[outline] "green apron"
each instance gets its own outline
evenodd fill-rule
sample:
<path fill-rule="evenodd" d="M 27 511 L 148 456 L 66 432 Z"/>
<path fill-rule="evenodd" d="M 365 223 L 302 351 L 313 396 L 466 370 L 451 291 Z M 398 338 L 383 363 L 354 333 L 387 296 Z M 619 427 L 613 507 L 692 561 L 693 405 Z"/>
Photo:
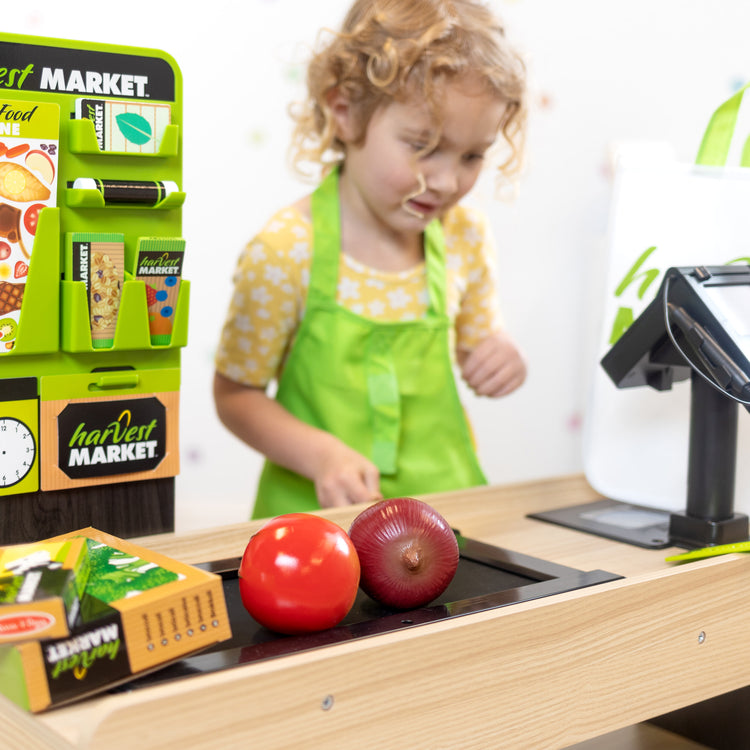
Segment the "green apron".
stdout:
<path fill-rule="evenodd" d="M 385 498 L 452 490 L 487 483 L 476 456 L 467 419 L 459 399 L 449 351 L 449 320 L 446 310 L 446 265 L 442 227 L 436 219 L 425 230 L 425 249 L 429 302 L 426 318 L 403 322 L 371 321 L 337 304 L 340 240 L 338 172 L 329 174 L 312 195 L 313 253 L 305 312 L 282 374 L 276 399 L 292 414 L 304 422 L 330 432 L 375 463 L 380 472 L 380 488 Z M 320 508 L 312 481 L 266 460 L 260 479 L 252 517 L 259 518 Z"/>

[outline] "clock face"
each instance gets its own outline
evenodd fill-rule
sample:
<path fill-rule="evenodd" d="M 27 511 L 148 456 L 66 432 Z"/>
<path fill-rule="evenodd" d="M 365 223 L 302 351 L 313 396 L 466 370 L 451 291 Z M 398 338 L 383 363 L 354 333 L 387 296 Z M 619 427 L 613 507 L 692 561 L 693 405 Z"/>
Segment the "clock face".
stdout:
<path fill-rule="evenodd" d="M 31 430 L 23 421 L 10 417 L 0 417 L 0 487 L 9 487 L 21 481 L 29 472 L 33 465 L 36 453 L 36 444 Z"/>

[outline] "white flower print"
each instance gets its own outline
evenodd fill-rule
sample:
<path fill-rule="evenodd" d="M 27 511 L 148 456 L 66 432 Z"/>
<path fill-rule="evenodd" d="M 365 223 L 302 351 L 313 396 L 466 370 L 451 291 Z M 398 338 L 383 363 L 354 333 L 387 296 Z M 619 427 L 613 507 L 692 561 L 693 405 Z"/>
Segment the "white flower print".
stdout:
<path fill-rule="evenodd" d="M 338 288 L 339 300 L 353 299 L 359 299 L 360 295 L 359 282 L 348 278 L 342 278 L 339 283 Z"/>
<path fill-rule="evenodd" d="M 371 317 L 376 319 L 383 315 L 385 308 L 384 302 L 380 299 L 375 299 L 368 304 L 367 308 Z"/>
<path fill-rule="evenodd" d="M 385 283 L 381 279 L 373 277 L 368 277 L 366 280 L 365 285 L 370 288 L 374 289 L 381 290 L 385 288 Z"/>
<path fill-rule="evenodd" d="M 274 265 L 268 265 L 265 270 L 264 279 L 270 282 L 276 286 L 278 286 L 289 277 L 288 275 L 282 267 Z"/>
<path fill-rule="evenodd" d="M 258 242 L 259 243 L 253 243 L 249 248 L 249 254 L 251 259 L 254 263 L 258 263 L 263 261 L 267 258 L 267 254 L 265 248 L 263 244 Z"/>
<path fill-rule="evenodd" d="M 273 299 L 273 295 L 269 293 L 265 286 L 259 286 L 254 288 L 251 292 L 251 297 L 252 301 L 258 303 L 263 304 L 267 304 Z"/>
<path fill-rule="evenodd" d="M 474 246 L 478 245 L 481 242 L 482 236 L 478 229 L 475 225 L 468 225 L 462 234 L 467 244 Z"/>
<path fill-rule="evenodd" d="M 463 259 L 460 254 L 450 253 L 446 253 L 446 265 L 447 269 L 454 271 L 460 271 L 463 263 Z"/>
<path fill-rule="evenodd" d="M 289 251 L 289 257 L 298 264 L 304 263 L 310 257 L 310 245 L 306 242 L 300 242 L 293 245 Z"/>
<path fill-rule="evenodd" d="M 250 317 L 246 315 L 236 315 L 234 319 L 234 324 L 237 330 L 248 333 L 254 330 Z"/>
<path fill-rule="evenodd" d="M 400 288 L 386 294 L 392 309 L 399 309 L 408 305 L 413 297 Z"/>
<path fill-rule="evenodd" d="M 251 372 L 257 369 L 257 363 L 252 360 L 245 360 L 242 365 L 238 364 L 231 364 L 227 367 L 226 374 L 229 378 L 238 382 L 243 382 L 246 378 L 248 370 Z"/>

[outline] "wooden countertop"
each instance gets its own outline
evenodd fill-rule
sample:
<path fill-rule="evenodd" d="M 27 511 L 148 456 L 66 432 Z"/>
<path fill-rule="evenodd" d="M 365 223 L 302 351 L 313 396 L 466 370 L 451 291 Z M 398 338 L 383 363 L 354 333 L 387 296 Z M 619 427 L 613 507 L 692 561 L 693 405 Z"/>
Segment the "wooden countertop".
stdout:
<path fill-rule="evenodd" d="M 527 518 L 527 513 L 583 503 L 599 498 L 581 476 L 425 496 L 465 536 L 585 571 L 603 569 L 625 578 L 583 589 L 270 660 L 129 693 L 101 697 L 36 716 L 28 715 L 0 697 L 4 738 L 25 749 L 44 748 L 215 748 L 223 745 L 264 748 L 393 748 L 562 748 L 750 684 L 750 643 L 747 613 L 750 609 L 750 557 L 738 553 L 675 566 L 663 560 L 671 550 L 646 550 Z M 257 521 L 187 534 L 150 536 L 137 541 L 145 546 L 184 561 L 195 562 L 241 555 Z M 361 506 L 323 513 L 347 528 Z"/>

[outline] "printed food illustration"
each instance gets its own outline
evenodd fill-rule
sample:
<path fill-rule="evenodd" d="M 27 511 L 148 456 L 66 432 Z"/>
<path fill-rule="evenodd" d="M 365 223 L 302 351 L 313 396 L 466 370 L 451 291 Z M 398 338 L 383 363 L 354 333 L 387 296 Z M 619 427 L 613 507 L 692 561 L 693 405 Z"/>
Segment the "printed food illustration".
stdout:
<path fill-rule="evenodd" d="M 20 284 L 5 282 L 0 282 L 0 315 L 4 315 L 15 311 L 20 310 L 25 289 L 25 284 Z"/>
<path fill-rule="evenodd" d="M 5 128 L 0 133 L 0 355 L 13 349 L 18 331 L 25 285 L 35 241 L 40 214 L 44 208 L 56 206 L 59 120 L 59 110 L 56 105 L 41 105 L 37 103 L 14 101 L 11 105 L 14 113 L 24 113 L 13 119 L 18 122 L 18 129 Z"/>
<path fill-rule="evenodd" d="M 17 243 L 21 242 L 21 235 L 20 231 L 22 210 L 8 204 L 0 203 L 0 237 L 6 238 L 12 243 Z M 2 243 L 3 252 L 0 256 L 4 260 L 10 256 L 11 247 L 6 243 Z M 28 257 L 28 253 L 23 249 L 24 254 Z"/>
<path fill-rule="evenodd" d="M 25 163 L 28 168 L 38 173 L 43 181 L 49 185 L 54 184 L 55 172 L 55 162 L 49 157 L 45 151 L 39 150 L 32 150 L 27 153 L 25 159 Z"/>
<path fill-rule="evenodd" d="M 20 284 L 0 281 L 0 340 L 2 344 L 0 352 L 8 351 L 13 348 L 14 341 L 16 337 L 18 328 L 17 319 L 21 306 L 25 289 L 25 284 Z"/>
<path fill-rule="evenodd" d="M 50 197 L 50 190 L 25 167 L 11 162 L 2 162 L 0 166 L 0 197 L 17 202 L 43 201 Z"/>

